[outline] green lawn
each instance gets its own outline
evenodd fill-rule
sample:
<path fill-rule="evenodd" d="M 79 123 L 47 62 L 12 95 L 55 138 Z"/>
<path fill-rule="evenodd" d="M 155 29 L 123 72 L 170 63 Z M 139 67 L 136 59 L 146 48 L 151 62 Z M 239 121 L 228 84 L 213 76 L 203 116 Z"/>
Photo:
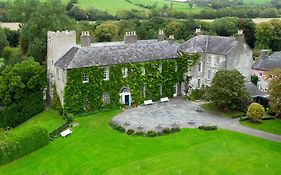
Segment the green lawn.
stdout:
<path fill-rule="evenodd" d="M 245 121 L 241 122 L 242 125 L 254 128 L 260 130 L 268 132 L 275 134 L 277 134 L 281 135 L 281 120 L 277 119 L 273 120 L 263 120 L 262 123 L 260 123 L 256 124 L 249 121 Z"/>
<path fill-rule="evenodd" d="M 225 112 L 221 111 L 212 103 L 206 103 L 200 106 L 202 107 L 202 108 L 212 113 L 225 118 L 231 118 L 236 116 L 243 115 L 244 113 L 240 111 L 231 111 Z"/>
<path fill-rule="evenodd" d="M 74 128 L 72 135 L 66 138 L 59 138 L 52 142 L 47 146 L 31 154 L 0 167 L 0 174 L 6 175 L 15 174 L 26 174 L 30 175 L 35 174 L 58 174 L 121 175 L 153 175 L 164 174 L 168 175 L 191 174 L 206 174 L 210 175 L 219 174 L 253 174 L 257 175 L 262 174 L 281 174 L 280 162 L 281 152 L 281 144 L 250 136 L 224 130 L 212 131 L 203 131 L 196 129 L 185 129 L 177 134 L 153 138 L 149 138 L 130 136 L 115 131 L 108 127 L 108 121 L 120 111 L 111 111 L 78 118 L 76 122 L 80 122 L 80 126 Z"/>
<path fill-rule="evenodd" d="M 57 111 L 51 110 L 47 110 L 34 117 L 22 124 L 16 127 L 14 130 L 15 131 L 19 130 L 26 127 L 27 126 L 31 126 L 33 125 L 40 126 L 47 129 L 49 132 L 50 133 L 65 123 L 66 123 L 62 116 L 59 116 Z"/>

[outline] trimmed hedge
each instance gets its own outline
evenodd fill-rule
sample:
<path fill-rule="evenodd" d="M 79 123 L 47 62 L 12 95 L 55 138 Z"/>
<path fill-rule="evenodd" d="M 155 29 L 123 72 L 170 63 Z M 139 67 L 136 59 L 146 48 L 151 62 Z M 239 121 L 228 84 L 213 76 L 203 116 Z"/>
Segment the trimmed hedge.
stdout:
<path fill-rule="evenodd" d="M 199 126 L 198 129 L 210 131 L 211 130 L 217 130 L 218 129 L 217 126 L 206 126 L 202 125 L 204 126 Z"/>
<path fill-rule="evenodd" d="M 38 114 L 44 110 L 43 100 L 43 96 L 42 92 L 38 93 L 35 93 L 30 95 L 25 98 L 10 105 L 4 108 L 4 110 L 0 111 L 0 128 L 15 127 L 22 123 L 23 123 L 32 117 Z"/>
<path fill-rule="evenodd" d="M 0 165 L 16 159 L 23 156 L 35 151 L 49 144 L 49 138 L 48 131 L 45 129 L 40 127 L 34 126 L 18 132 L 19 131 L 0 131 Z"/>

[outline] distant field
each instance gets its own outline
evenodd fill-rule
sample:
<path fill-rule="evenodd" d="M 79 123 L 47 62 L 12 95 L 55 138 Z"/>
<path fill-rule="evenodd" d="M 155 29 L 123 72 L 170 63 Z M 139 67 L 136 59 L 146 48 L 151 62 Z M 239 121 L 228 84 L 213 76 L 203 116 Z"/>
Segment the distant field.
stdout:
<path fill-rule="evenodd" d="M 263 4 L 268 3 L 271 1 L 269 0 L 243 0 L 243 3 L 246 4 Z"/>
<path fill-rule="evenodd" d="M 78 6 L 84 8 L 88 8 L 93 7 L 101 10 L 106 11 L 111 14 L 115 14 L 120 10 L 130 10 L 134 9 L 141 10 L 146 10 L 146 9 L 135 5 L 130 3 L 125 0 L 79 0 L 78 2 Z M 66 3 L 70 1 L 68 0 L 61 0 Z"/>
<path fill-rule="evenodd" d="M 194 7 L 190 9 L 188 5 L 188 3 L 179 2 L 175 2 L 168 0 L 131 0 L 133 3 L 137 4 L 152 5 L 156 3 L 157 3 L 157 8 L 160 9 L 165 5 L 169 6 L 167 7 L 171 7 L 171 6 L 178 11 L 198 11 L 203 9 L 205 7 L 200 7 L 192 6 Z"/>

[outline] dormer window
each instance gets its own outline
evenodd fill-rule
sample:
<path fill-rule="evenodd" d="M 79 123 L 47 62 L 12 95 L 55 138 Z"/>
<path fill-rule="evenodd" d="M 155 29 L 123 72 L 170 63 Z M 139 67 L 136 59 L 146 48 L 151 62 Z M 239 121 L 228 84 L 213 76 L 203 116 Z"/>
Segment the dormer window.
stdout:
<path fill-rule="evenodd" d="M 109 67 L 105 67 L 104 69 L 103 78 L 105 80 L 109 80 Z"/>
<path fill-rule="evenodd" d="M 123 67 L 122 70 L 122 74 L 123 78 L 126 78 L 128 74 L 128 69 L 125 67 Z"/>
<path fill-rule="evenodd" d="M 145 73 L 145 68 L 143 66 L 141 69 L 141 75 L 143 75 L 144 76 L 146 72 Z"/>
<path fill-rule="evenodd" d="M 82 83 L 89 83 L 89 76 L 87 74 L 83 73 L 82 76 Z"/>

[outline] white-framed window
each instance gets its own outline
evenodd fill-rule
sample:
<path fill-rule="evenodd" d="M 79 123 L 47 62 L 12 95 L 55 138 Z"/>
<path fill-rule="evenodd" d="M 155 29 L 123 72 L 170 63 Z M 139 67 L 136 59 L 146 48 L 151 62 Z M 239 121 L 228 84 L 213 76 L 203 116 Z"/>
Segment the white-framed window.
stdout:
<path fill-rule="evenodd" d="M 82 83 L 88 83 L 89 81 L 89 76 L 85 73 L 83 73 L 82 76 Z"/>
<path fill-rule="evenodd" d="M 125 67 L 123 67 L 122 70 L 122 74 L 123 78 L 126 78 L 128 75 L 128 69 Z"/>
<path fill-rule="evenodd" d="M 86 110 L 90 109 L 90 107 L 91 105 L 89 100 L 87 96 L 86 96 L 84 100 L 84 109 Z"/>
<path fill-rule="evenodd" d="M 213 57 L 209 56 L 207 58 L 207 63 L 210 64 L 211 64 L 211 60 L 212 58 Z"/>
<path fill-rule="evenodd" d="M 146 86 L 143 86 L 141 90 L 142 96 L 144 98 L 145 98 L 146 90 Z"/>
<path fill-rule="evenodd" d="M 220 64 L 220 58 L 218 57 L 217 56 L 215 64 L 218 65 Z"/>
<path fill-rule="evenodd" d="M 211 80 L 212 74 L 211 76 L 211 71 L 212 70 L 208 69 L 207 74 L 207 79 L 210 80 Z"/>
<path fill-rule="evenodd" d="M 159 70 L 161 74 L 162 72 L 163 67 L 161 63 L 159 66 Z"/>
<path fill-rule="evenodd" d="M 177 63 L 175 63 L 174 68 L 175 68 L 175 72 L 179 71 L 178 70 L 178 66 Z"/>
<path fill-rule="evenodd" d="M 202 72 L 202 62 L 199 62 L 198 67 L 198 72 Z"/>
<path fill-rule="evenodd" d="M 103 78 L 105 80 L 109 80 L 109 67 L 105 67 L 104 69 Z"/>
<path fill-rule="evenodd" d="M 103 93 L 102 98 L 104 104 L 110 104 L 110 95 L 107 93 Z"/>
<path fill-rule="evenodd" d="M 60 80 L 60 72 L 58 68 L 56 68 L 56 72 L 58 80 Z"/>
<path fill-rule="evenodd" d="M 141 75 L 145 76 L 144 75 L 146 74 L 145 67 L 141 67 Z"/>
<path fill-rule="evenodd" d="M 197 89 L 198 87 L 200 90 L 201 86 L 201 79 L 198 79 L 197 85 Z"/>
<path fill-rule="evenodd" d="M 160 95 L 163 95 L 163 85 L 161 85 L 159 86 L 160 90 Z"/>

